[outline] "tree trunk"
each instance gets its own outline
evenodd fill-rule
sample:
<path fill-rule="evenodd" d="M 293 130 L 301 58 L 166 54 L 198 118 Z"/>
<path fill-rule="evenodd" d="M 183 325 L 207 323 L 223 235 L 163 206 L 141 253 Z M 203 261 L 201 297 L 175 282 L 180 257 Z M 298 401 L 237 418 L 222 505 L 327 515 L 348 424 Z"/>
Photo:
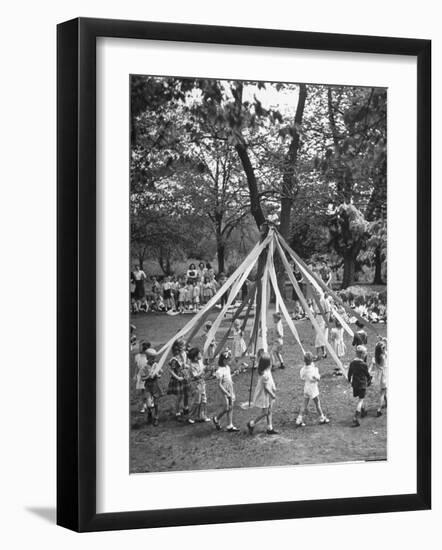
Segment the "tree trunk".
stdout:
<path fill-rule="evenodd" d="M 242 143 L 237 143 L 235 147 L 242 164 L 246 176 L 249 189 L 251 209 L 252 214 L 259 229 L 265 221 L 265 217 L 260 202 L 258 186 L 254 170 L 249 157 L 246 145 Z"/>
<path fill-rule="evenodd" d="M 355 277 L 355 259 L 352 253 L 347 253 L 344 257 L 344 268 L 343 273 L 342 290 L 353 284 Z"/>
<path fill-rule="evenodd" d="M 235 115 L 238 122 L 238 125 L 235 132 L 237 142 L 235 146 L 235 149 L 239 157 L 245 173 L 249 189 L 251 211 L 259 230 L 266 219 L 261 206 L 258 185 L 253 166 L 252 166 L 245 141 L 241 131 L 241 118 L 242 106 L 243 84 L 242 82 L 237 82 L 236 87 L 231 88 L 235 99 Z"/>
<path fill-rule="evenodd" d="M 381 285 L 383 284 L 382 275 L 382 260 L 381 253 L 379 245 L 375 250 L 375 256 L 374 260 L 375 270 L 373 282 L 373 284 Z"/>
<path fill-rule="evenodd" d="M 225 248 L 224 243 L 217 238 L 217 251 L 218 269 L 218 273 L 224 272 L 225 266 L 224 268 L 225 254 Z"/>
<path fill-rule="evenodd" d="M 293 136 L 284 163 L 284 169 L 281 193 L 281 211 L 279 231 L 285 239 L 289 239 L 291 211 L 293 202 L 293 194 L 295 179 L 295 171 L 300 142 L 300 135 L 297 128 L 302 122 L 307 93 L 307 89 L 305 84 L 301 84 L 299 88 L 299 95 L 297 108 L 294 121 Z"/>

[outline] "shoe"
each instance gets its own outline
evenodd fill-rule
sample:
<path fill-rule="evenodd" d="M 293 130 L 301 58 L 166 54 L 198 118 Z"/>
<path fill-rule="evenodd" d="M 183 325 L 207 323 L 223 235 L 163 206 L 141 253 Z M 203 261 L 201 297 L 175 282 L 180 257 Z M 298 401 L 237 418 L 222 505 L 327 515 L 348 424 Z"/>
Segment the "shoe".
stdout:
<path fill-rule="evenodd" d="M 319 424 L 326 424 L 330 423 L 330 420 L 326 417 L 325 416 L 323 417 L 319 420 Z"/>
<path fill-rule="evenodd" d="M 266 430 L 266 434 L 271 435 L 275 435 L 279 434 L 279 432 L 272 428 L 273 429 L 268 429 Z"/>
<path fill-rule="evenodd" d="M 211 421 L 210 418 L 206 417 L 204 418 L 203 419 L 202 417 L 201 422 L 209 422 Z"/>
<path fill-rule="evenodd" d="M 282 363 L 281 363 L 279 368 L 281 369 L 285 369 L 285 365 Z"/>
<path fill-rule="evenodd" d="M 247 428 L 250 435 L 252 435 L 254 430 L 254 426 L 250 423 L 252 422 L 248 422 L 247 424 Z"/>
<path fill-rule="evenodd" d="M 352 424 L 352 427 L 359 427 L 360 425 L 360 423 L 358 419 L 356 418 L 358 417 L 354 417 Z"/>
<path fill-rule="evenodd" d="M 297 427 L 305 427 L 305 424 L 302 419 L 297 419 L 295 425 Z"/>
<path fill-rule="evenodd" d="M 239 428 L 235 427 L 236 426 L 232 426 L 228 428 L 227 427 L 226 431 L 231 433 L 234 432 L 238 432 L 240 431 Z"/>
<path fill-rule="evenodd" d="M 214 416 L 213 418 L 212 416 L 212 421 L 214 424 L 217 431 L 221 430 L 221 427 L 219 422 L 217 418 Z"/>
<path fill-rule="evenodd" d="M 379 417 L 383 415 L 382 411 L 380 410 L 378 410 L 376 414 L 377 417 Z"/>
<path fill-rule="evenodd" d="M 188 418 L 187 421 L 188 424 L 193 424 L 191 425 L 195 424 L 195 420 L 191 419 L 193 418 Z"/>

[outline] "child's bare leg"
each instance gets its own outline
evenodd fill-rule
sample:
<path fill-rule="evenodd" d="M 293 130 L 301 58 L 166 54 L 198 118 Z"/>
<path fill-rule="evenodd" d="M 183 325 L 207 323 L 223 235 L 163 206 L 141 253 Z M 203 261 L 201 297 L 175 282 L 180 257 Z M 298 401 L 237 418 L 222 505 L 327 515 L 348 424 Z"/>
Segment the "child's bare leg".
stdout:
<path fill-rule="evenodd" d="M 301 411 L 300 411 L 296 420 L 296 425 L 303 425 L 303 416 L 306 414 L 309 402 L 309 398 L 308 397 L 304 397 L 303 405 Z"/>
<path fill-rule="evenodd" d="M 353 422 L 353 426 L 358 426 L 360 425 L 359 418 L 362 416 L 363 406 L 364 401 L 363 398 L 358 398 L 358 401 L 354 417 Z"/>
<path fill-rule="evenodd" d="M 324 415 L 323 411 L 321 407 L 320 401 L 318 396 L 314 398 L 313 397 L 313 401 L 315 405 L 317 411 L 320 416 L 323 417 Z"/>
<path fill-rule="evenodd" d="M 230 405 L 228 411 L 228 424 L 227 428 L 229 428 L 233 427 L 233 407 L 234 406 Z"/>
<path fill-rule="evenodd" d="M 218 420 L 219 420 L 226 414 L 228 413 L 228 408 L 226 408 L 224 409 L 214 417 Z"/>
<path fill-rule="evenodd" d="M 181 408 L 182 396 L 178 395 L 176 396 L 175 411 L 175 415 L 178 416 L 181 414 Z"/>
<path fill-rule="evenodd" d="M 329 421 L 325 414 L 324 413 L 321 406 L 319 396 L 318 396 L 313 399 L 318 413 L 320 416 L 320 423 L 329 423 Z"/>
<path fill-rule="evenodd" d="M 269 430 L 273 430 L 272 419 L 272 407 L 271 404 L 267 410 L 266 418 L 267 416 L 267 429 Z"/>
<path fill-rule="evenodd" d="M 253 426 L 254 426 L 264 418 L 268 416 L 268 410 L 267 408 L 263 408 L 261 414 L 257 416 L 254 420 L 250 421 L 250 425 Z"/>
<path fill-rule="evenodd" d="M 383 414 L 382 411 L 383 406 L 384 406 L 386 394 L 386 390 L 385 389 L 381 389 L 380 391 L 380 395 L 379 406 L 377 410 L 377 416 L 381 416 Z"/>

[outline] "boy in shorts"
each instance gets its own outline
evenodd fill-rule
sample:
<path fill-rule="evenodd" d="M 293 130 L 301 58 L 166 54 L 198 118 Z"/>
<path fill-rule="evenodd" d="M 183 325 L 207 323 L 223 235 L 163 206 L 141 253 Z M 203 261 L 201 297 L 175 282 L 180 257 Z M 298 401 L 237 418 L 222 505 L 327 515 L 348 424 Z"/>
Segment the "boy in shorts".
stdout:
<path fill-rule="evenodd" d="M 364 407 L 364 399 L 366 395 L 366 391 L 371 382 L 371 377 L 368 370 L 368 366 L 366 362 L 367 358 L 367 349 L 362 345 L 358 345 L 356 348 L 356 358 L 350 363 L 348 373 L 348 380 L 352 386 L 353 390 L 353 396 L 358 399 L 357 405 L 353 421 L 353 427 L 359 427 L 360 423 L 359 419 L 365 417 L 367 413 Z"/>

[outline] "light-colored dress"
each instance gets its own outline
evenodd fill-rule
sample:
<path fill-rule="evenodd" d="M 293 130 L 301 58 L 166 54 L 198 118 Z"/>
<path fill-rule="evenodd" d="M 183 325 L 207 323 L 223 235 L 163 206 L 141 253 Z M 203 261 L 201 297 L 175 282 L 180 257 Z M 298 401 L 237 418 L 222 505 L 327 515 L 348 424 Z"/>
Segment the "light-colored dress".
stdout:
<path fill-rule="evenodd" d="M 190 380 L 190 385 L 192 401 L 195 404 L 207 403 L 206 390 L 206 384 L 204 378 L 205 367 L 201 360 L 196 362 L 189 362 Z"/>
<path fill-rule="evenodd" d="M 232 403 L 235 401 L 235 397 L 233 383 L 232 379 L 230 366 L 226 365 L 227 366 L 220 367 L 216 370 L 215 375 L 216 379 L 220 382 L 221 386 L 228 391 L 231 397 Z M 219 387 L 218 390 L 218 400 L 219 404 L 223 406 L 228 404 L 229 399 Z"/>
<path fill-rule="evenodd" d="M 343 328 L 333 327 L 330 334 L 330 339 L 332 340 L 333 346 L 335 352 L 338 357 L 343 357 L 346 352 L 346 348 L 343 337 L 344 332 Z"/>
<path fill-rule="evenodd" d="M 243 336 L 243 332 L 240 327 L 239 329 L 235 328 L 233 330 L 233 356 L 236 358 L 240 358 L 245 353 L 246 349 L 246 345 Z"/>
<path fill-rule="evenodd" d="M 146 368 L 147 364 L 147 356 L 143 353 L 139 353 L 135 355 L 134 360 L 137 368 L 136 375 L 136 390 L 145 390 L 145 383 L 142 379 L 142 371 Z"/>
<path fill-rule="evenodd" d="M 320 378 L 319 369 L 312 363 L 309 365 L 305 365 L 301 368 L 300 373 L 301 379 L 305 381 L 304 390 L 304 396 L 312 399 L 318 396 L 319 394 L 318 382 Z"/>
<path fill-rule="evenodd" d="M 267 391 L 271 391 L 275 395 L 276 387 L 270 369 L 266 369 L 259 377 L 254 393 L 253 400 L 253 406 L 260 408 L 267 408 L 273 403 L 273 399 Z"/>
<path fill-rule="evenodd" d="M 385 353 L 384 359 L 380 363 L 376 363 L 374 358 L 373 358 L 371 367 L 370 372 L 373 377 L 373 382 L 379 386 L 381 390 L 387 390 L 387 357 Z"/>
<path fill-rule="evenodd" d="M 316 333 L 315 344 L 316 348 L 320 347 L 325 346 L 328 339 L 328 328 L 324 319 L 319 309 L 315 303 L 315 308 L 316 320 L 322 333 Z M 319 301 L 325 316 L 330 315 L 330 305 L 328 301 L 322 297 Z"/>

